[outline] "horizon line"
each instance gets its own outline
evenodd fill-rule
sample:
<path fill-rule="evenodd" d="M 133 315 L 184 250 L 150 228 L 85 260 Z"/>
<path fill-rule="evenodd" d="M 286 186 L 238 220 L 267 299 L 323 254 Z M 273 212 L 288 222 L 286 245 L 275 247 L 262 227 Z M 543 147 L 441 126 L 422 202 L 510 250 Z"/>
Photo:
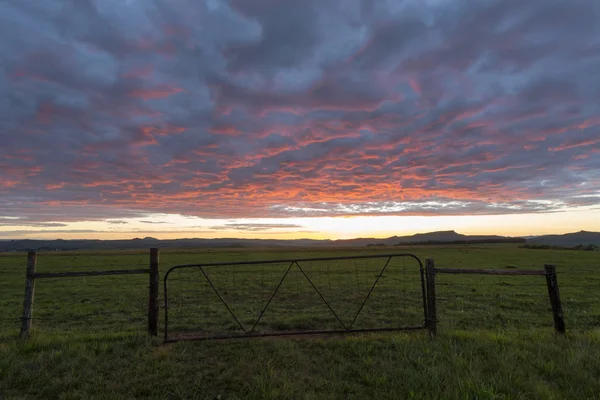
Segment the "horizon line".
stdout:
<path fill-rule="evenodd" d="M 254 238 L 232 237 L 218 237 L 214 238 L 202 237 L 182 237 L 163 239 L 150 236 L 138 237 L 134 237 L 123 239 L 76 238 L 64 239 L 59 237 L 53 238 L 0 238 L 0 241 L 123 241 L 146 240 L 166 241 L 189 240 L 204 240 L 208 241 L 229 240 L 256 241 L 280 241 L 291 242 L 304 241 L 327 242 L 340 242 L 354 240 L 383 240 L 395 238 L 404 238 L 413 236 L 440 233 L 453 233 L 467 237 L 493 237 L 509 239 L 530 238 L 535 237 L 559 235 L 564 235 L 580 233 L 600 233 L 600 231 L 581 230 L 562 233 L 518 235 L 514 236 L 510 235 L 490 234 L 462 234 L 454 230 L 443 230 L 437 231 L 419 232 L 414 234 L 402 235 L 396 235 L 380 237 L 370 236 L 359 236 L 348 238 L 339 238 L 335 239 L 327 238 L 311 238 L 307 237 L 295 238 Z M 110 233 L 108 232 L 97 232 L 100 233 Z"/>

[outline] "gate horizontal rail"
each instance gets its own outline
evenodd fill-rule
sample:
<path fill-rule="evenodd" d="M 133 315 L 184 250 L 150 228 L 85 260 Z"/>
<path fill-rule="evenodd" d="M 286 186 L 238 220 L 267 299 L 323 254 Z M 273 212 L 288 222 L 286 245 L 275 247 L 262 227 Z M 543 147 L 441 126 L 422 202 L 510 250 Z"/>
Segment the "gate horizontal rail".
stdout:
<path fill-rule="evenodd" d="M 260 260 L 248 261 L 227 262 L 211 263 L 181 264 L 170 268 L 165 275 L 165 281 L 170 271 L 182 268 L 199 267 L 204 267 L 248 265 L 255 265 L 279 263 L 296 262 L 330 261 L 339 260 L 366 259 L 384 258 L 403 257 L 407 257 L 415 259 L 419 263 L 419 267 L 423 269 L 423 265 L 420 259 L 415 255 L 408 253 L 398 253 L 394 254 L 351 256 L 329 257 L 309 258 L 279 259 Z"/>
<path fill-rule="evenodd" d="M 422 261 L 415 254 L 405 253 L 397 253 L 393 254 L 383 254 L 352 256 L 281 259 L 210 263 L 198 263 L 177 265 L 170 268 L 164 276 L 164 311 L 165 315 L 164 342 L 169 343 L 185 340 L 199 340 L 244 338 L 322 334 L 334 334 L 368 332 L 401 331 L 423 329 L 427 328 L 427 302 L 426 298 L 424 269 Z M 169 321 L 168 278 L 173 271 L 181 269 L 190 269 L 199 268 L 207 282 L 240 328 L 245 333 L 237 334 L 201 336 L 184 335 L 178 338 L 169 338 Z M 415 260 L 419 266 L 421 298 L 423 309 L 423 324 L 416 326 L 405 326 L 389 328 L 376 327 L 370 328 L 352 329 L 353 325 L 387 268 L 391 258 L 410 258 Z M 326 306 L 344 329 L 318 330 L 283 331 L 261 333 L 254 330 L 271 303 L 288 274 L 295 265 L 300 271 Z M 366 259 L 387 259 L 384 266 L 379 272 L 376 279 L 362 303 L 358 311 L 349 326 L 345 325 L 317 287 L 299 264 L 307 262 L 353 260 L 364 260 Z M 275 289 L 250 330 L 246 330 L 203 269 L 207 267 L 224 267 L 275 264 L 282 264 L 290 263 Z"/>
<path fill-rule="evenodd" d="M 363 329 L 341 330 L 325 330 L 303 331 L 290 331 L 267 333 L 256 333 L 245 335 L 219 335 L 200 337 L 194 336 L 168 339 L 163 342 L 166 343 L 175 343 L 181 341 L 196 341 L 228 339 L 256 338 L 267 337 L 290 336 L 312 335 L 327 334 L 365 333 L 404 331 L 419 330 L 426 329 L 421 325 L 416 326 L 409 326 L 394 328 L 371 328 Z"/>

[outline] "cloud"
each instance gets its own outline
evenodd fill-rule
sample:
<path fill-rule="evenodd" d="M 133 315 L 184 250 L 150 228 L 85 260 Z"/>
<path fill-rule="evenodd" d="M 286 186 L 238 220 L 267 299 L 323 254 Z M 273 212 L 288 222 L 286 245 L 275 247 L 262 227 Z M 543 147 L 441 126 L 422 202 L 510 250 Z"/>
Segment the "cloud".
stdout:
<path fill-rule="evenodd" d="M 127 221 L 117 220 L 109 220 L 105 222 L 109 223 L 107 224 L 117 225 L 121 225 L 129 223 Z"/>
<path fill-rule="evenodd" d="M 0 226 L 14 226 L 37 227 L 62 227 L 67 226 L 67 224 L 58 222 L 33 222 L 16 218 L 15 219 L 9 218 L 3 219 L 5 218 L 0 218 Z"/>
<path fill-rule="evenodd" d="M 0 237 L 9 238 L 14 238 L 20 236 L 32 236 L 48 234 L 49 233 L 57 235 L 55 236 L 74 234 L 83 234 L 96 233 L 101 232 L 96 230 L 74 229 L 57 230 L 51 229 L 46 229 L 42 230 L 12 230 L 6 231 L 4 230 L 0 231 Z"/>
<path fill-rule="evenodd" d="M 149 224 L 165 224 L 168 222 L 164 221 L 155 221 L 145 220 L 141 220 L 140 223 Z"/>
<path fill-rule="evenodd" d="M 290 0 L 215 1 L 169 0 L 127 1 L 59 0 L 52 2 L 4 2 L 0 7 L 0 84 L 0 195 L 0 214 L 40 224 L 104 219 L 143 218 L 151 213 L 183 214 L 209 218 L 237 218 L 389 214 L 427 215 L 547 212 L 582 205 L 582 197 L 600 189 L 600 77 L 600 46 L 599 3 L 593 1 L 525 0 L 371 2 L 346 0 L 297 2 Z M 597 198 L 587 198 L 587 205 L 599 204 Z"/>
<path fill-rule="evenodd" d="M 252 232 L 267 231 L 277 229 L 300 229 L 304 227 L 296 224 L 278 224 L 256 223 L 228 223 L 224 225 L 214 226 L 209 227 L 209 229 L 214 230 L 225 230 L 248 231 Z"/>
<path fill-rule="evenodd" d="M 441 199 L 442 200 L 414 201 L 389 201 L 336 204 L 329 203 L 313 204 L 299 204 L 294 206 L 280 205 L 273 206 L 274 210 L 283 214 L 293 215 L 314 216 L 372 215 L 441 215 L 462 215 L 468 214 L 488 215 L 522 213 L 552 212 L 567 207 L 566 203 L 559 201 L 508 201 L 491 203 L 487 201 L 465 201 Z M 576 206 L 585 206 L 596 203 L 600 199 L 596 197 L 582 197 L 577 202 Z"/>

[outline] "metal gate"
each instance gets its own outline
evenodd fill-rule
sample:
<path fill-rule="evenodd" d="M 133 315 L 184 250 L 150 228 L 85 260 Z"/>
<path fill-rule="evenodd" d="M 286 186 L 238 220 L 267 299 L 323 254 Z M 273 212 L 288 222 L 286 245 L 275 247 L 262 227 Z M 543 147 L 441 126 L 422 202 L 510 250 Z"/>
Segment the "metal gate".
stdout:
<path fill-rule="evenodd" d="M 427 319 L 427 311 L 423 262 L 413 254 L 391 254 L 230 262 L 176 265 L 170 268 L 164 276 L 164 341 L 195 340 L 338 333 L 392 331 L 425 329 Z M 187 309 L 196 313 L 181 317 L 182 327 L 171 330 L 170 313 Z M 280 318 L 263 329 L 259 325 L 270 311 Z M 211 315 L 227 326 L 217 333 L 211 330 Z M 299 322 L 293 318 L 300 313 L 308 314 L 308 318 Z M 180 284 L 169 295 L 169 281 Z M 358 326 L 359 317 L 363 320 L 363 326 Z M 261 304 L 252 307 L 252 302 Z"/>

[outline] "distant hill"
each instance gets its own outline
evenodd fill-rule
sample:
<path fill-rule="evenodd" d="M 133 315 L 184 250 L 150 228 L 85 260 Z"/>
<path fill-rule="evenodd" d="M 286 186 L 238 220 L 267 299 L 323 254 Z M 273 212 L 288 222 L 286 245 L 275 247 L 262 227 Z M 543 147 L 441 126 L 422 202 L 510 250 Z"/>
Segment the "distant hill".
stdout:
<path fill-rule="evenodd" d="M 559 235 L 547 235 L 531 238 L 527 240 L 527 244 L 538 245 L 544 245 L 564 247 L 575 247 L 581 245 L 585 246 L 590 245 L 600 246 L 600 232 L 579 231 L 581 232 L 578 232 Z"/>
<path fill-rule="evenodd" d="M 52 240 L 10 240 L 0 241 L 0 252 L 13 251 L 28 251 L 32 250 L 43 251 L 70 250 L 94 250 L 143 249 L 151 247 L 168 248 L 234 248 L 257 247 L 301 247 L 324 246 L 347 247 L 376 246 L 392 246 L 412 244 L 456 244 L 479 243 L 502 243 L 507 242 L 524 243 L 526 239 L 495 236 L 462 235 L 453 231 L 441 231 L 405 236 L 395 236 L 383 239 L 367 238 L 362 238 L 339 240 L 318 240 L 308 239 L 286 240 L 258 239 L 236 239 L 232 238 L 212 239 L 199 239 L 191 238 L 187 239 L 161 240 L 149 237 L 126 240 L 64 240 L 60 239 Z"/>
<path fill-rule="evenodd" d="M 43 251 L 70 250 L 99 250 L 144 249 L 152 247 L 167 248 L 233 248 L 256 247 L 291 246 L 307 246 L 319 241 L 308 240 L 292 240 L 294 241 L 280 240 L 240 239 L 198 239 L 192 238 L 188 239 L 160 240 L 153 238 L 136 238 L 129 240 L 83 240 L 85 239 L 65 240 L 60 239 L 54 240 L 13 240 L 0 242 L 0 252 L 13 251 L 28 251 L 32 250 Z"/>
<path fill-rule="evenodd" d="M 466 235 L 460 234 L 452 230 L 453 231 L 440 231 L 406 236 L 398 238 L 398 244 L 433 244 L 454 243 L 458 244 L 463 243 L 500 243 L 509 242 L 520 243 L 525 242 L 525 239 L 516 237 L 507 237 L 495 235 Z"/>
<path fill-rule="evenodd" d="M 383 239 L 363 238 L 351 239 L 345 240 L 329 241 L 329 244 L 334 244 L 340 246 L 390 246 L 422 244 L 458 244 L 481 243 L 524 243 L 526 239 L 518 237 L 509 237 L 493 235 L 466 235 L 460 234 L 454 231 L 437 231 L 435 232 L 423 233 L 407 236 L 395 236 Z"/>

